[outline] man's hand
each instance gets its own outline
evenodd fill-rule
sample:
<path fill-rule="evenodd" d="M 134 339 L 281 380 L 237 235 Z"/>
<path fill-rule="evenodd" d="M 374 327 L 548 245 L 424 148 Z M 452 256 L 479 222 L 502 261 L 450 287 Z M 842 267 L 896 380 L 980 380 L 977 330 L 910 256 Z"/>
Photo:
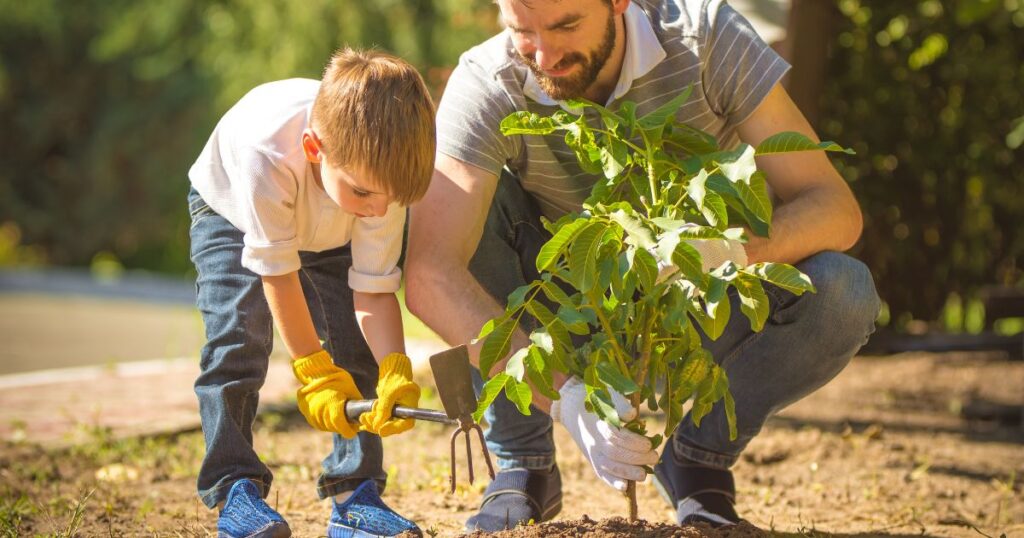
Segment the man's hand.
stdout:
<path fill-rule="evenodd" d="M 612 426 L 585 409 L 586 387 L 577 377 L 571 377 L 559 390 L 561 398 L 552 402 L 551 413 L 553 420 L 562 423 L 591 464 L 600 479 L 617 490 L 625 491 L 628 481 L 643 481 L 647 475 L 642 465 L 654 465 L 659 459 L 648 438 L 625 429 Z M 637 413 L 622 396 L 613 390 L 609 389 L 620 419 L 626 421 L 634 419 Z"/>
<path fill-rule="evenodd" d="M 347 371 L 336 366 L 327 352 L 322 349 L 314 353 L 297 359 L 292 363 L 294 375 L 304 385 L 297 391 L 297 401 L 299 409 L 310 425 L 319 430 L 337 433 L 348 439 L 355 438 L 357 429 L 347 421 L 345 414 L 345 402 L 350 399 L 363 399 L 352 377 Z"/>
<path fill-rule="evenodd" d="M 360 418 L 360 423 L 364 429 L 383 437 L 407 431 L 414 426 L 414 419 L 393 418 L 392 411 L 395 405 L 410 407 L 418 407 L 421 389 L 412 379 L 411 361 L 405 354 L 393 353 L 385 357 L 379 367 L 379 380 L 377 386 L 377 398 L 370 412 L 364 413 Z"/>

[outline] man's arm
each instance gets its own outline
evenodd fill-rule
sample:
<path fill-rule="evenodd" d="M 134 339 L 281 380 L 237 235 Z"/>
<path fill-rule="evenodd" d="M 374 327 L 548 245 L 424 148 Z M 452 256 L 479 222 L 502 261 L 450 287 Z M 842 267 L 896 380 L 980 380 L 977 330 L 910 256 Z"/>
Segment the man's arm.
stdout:
<path fill-rule="evenodd" d="M 469 271 L 469 263 L 476 250 L 484 228 L 498 179 L 494 174 L 439 153 L 430 187 L 424 199 L 411 207 L 411 211 L 406 266 L 406 302 L 411 312 L 423 321 L 451 345 L 466 343 L 476 338 L 484 323 L 503 314 L 505 308 L 488 294 Z M 550 407 L 550 400 L 534 390 L 533 404 L 547 413 Z M 512 350 L 527 346 L 530 340 L 520 330 L 512 338 Z M 469 345 L 471 363 L 478 366 L 481 344 Z M 506 360 L 502 360 L 494 367 L 496 372 L 502 370 Z M 554 386 L 560 387 L 565 379 L 559 376 Z"/>
<path fill-rule="evenodd" d="M 765 261 L 794 263 L 824 250 L 845 251 L 855 244 L 862 231 L 862 215 L 857 202 L 848 186 L 835 169 L 823 151 L 803 152 L 757 157 L 758 168 L 765 172 L 773 194 L 781 203 L 774 209 L 770 239 L 748 234 L 750 241 L 746 246 L 749 264 Z M 818 142 L 817 135 L 781 85 L 777 83 L 755 111 L 737 129 L 743 142 L 755 146 L 768 137 L 782 131 L 796 131 Z"/>
<path fill-rule="evenodd" d="M 405 353 L 401 312 L 398 301 L 394 293 L 373 293 L 354 291 L 353 298 L 356 318 L 364 337 L 374 356 L 378 362 L 391 353 Z"/>

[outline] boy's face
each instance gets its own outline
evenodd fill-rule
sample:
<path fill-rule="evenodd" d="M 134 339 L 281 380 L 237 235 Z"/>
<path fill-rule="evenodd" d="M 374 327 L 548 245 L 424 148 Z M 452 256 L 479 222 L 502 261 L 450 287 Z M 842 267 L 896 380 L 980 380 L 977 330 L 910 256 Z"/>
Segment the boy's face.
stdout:
<path fill-rule="evenodd" d="M 528 2 L 521 0 L 497 0 L 503 21 L 510 32 L 517 59 L 530 68 L 542 89 L 552 98 L 558 100 L 581 97 L 596 79 L 608 60 L 615 42 L 615 18 L 629 6 L 629 1 L 616 0 L 611 6 L 604 0 L 532 0 Z"/>
<path fill-rule="evenodd" d="M 369 181 L 369 175 L 351 167 L 335 166 L 328 162 L 322 152 L 319 140 L 311 129 L 306 129 L 302 138 L 303 148 L 307 158 L 312 164 L 315 176 L 328 197 L 346 212 L 362 218 L 367 217 L 380 217 L 386 214 L 392 198 L 373 182 Z"/>

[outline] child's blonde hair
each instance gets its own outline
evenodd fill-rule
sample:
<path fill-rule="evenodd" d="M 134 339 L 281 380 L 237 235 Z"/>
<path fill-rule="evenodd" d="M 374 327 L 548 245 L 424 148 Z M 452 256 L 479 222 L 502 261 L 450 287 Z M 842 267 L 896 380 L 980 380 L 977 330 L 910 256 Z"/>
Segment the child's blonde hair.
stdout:
<path fill-rule="evenodd" d="M 311 122 L 320 140 L 327 160 L 334 166 L 353 166 L 372 176 L 369 180 L 387 191 L 393 200 L 402 205 L 408 205 L 422 198 L 426 192 L 432 174 L 436 144 L 434 119 L 435 108 L 424 82 L 416 69 L 404 60 L 380 51 L 361 51 L 345 48 L 335 53 L 325 68 L 320 88 L 311 110 Z"/>

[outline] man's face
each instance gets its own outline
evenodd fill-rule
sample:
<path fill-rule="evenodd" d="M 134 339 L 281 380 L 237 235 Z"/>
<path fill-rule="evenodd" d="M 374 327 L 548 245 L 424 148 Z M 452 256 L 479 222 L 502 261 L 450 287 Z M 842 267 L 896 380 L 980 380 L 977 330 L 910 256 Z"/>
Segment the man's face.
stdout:
<path fill-rule="evenodd" d="M 582 97 L 587 89 L 592 85 L 611 54 L 615 43 L 615 21 L 612 8 L 603 0 L 530 0 L 526 3 L 521 0 L 498 0 L 503 20 L 510 31 L 517 58 L 531 69 L 540 86 L 548 96 L 556 100 Z"/>

